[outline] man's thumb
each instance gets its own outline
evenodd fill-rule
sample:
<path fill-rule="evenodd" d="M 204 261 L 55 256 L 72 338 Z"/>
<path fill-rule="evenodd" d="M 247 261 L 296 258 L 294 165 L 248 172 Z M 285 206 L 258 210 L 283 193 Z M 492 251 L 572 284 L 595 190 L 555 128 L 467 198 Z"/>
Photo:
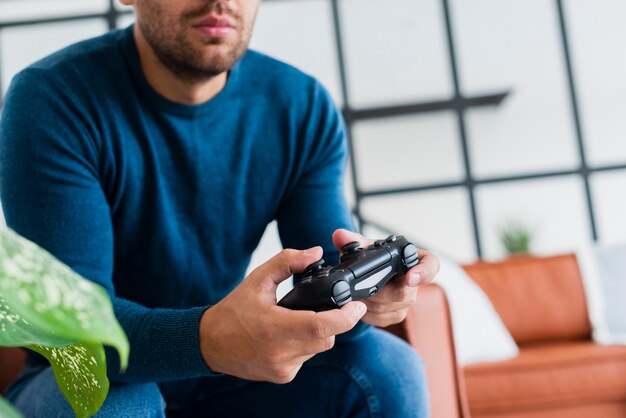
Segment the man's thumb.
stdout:
<path fill-rule="evenodd" d="M 303 272 L 309 265 L 321 259 L 323 252 L 321 246 L 317 246 L 304 250 L 284 249 L 269 260 L 257 268 L 254 274 L 262 280 L 270 280 L 276 285 L 289 278 L 295 273 Z"/>

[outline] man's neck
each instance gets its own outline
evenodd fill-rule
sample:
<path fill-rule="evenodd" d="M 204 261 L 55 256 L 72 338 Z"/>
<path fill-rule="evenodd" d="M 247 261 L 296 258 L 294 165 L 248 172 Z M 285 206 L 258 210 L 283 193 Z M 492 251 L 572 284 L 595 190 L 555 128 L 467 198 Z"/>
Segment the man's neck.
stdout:
<path fill-rule="evenodd" d="M 194 82 L 190 82 L 179 77 L 162 63 L 156 55 L 152 47 L 150 46 L 137 26 L 134 27 L 134 36 L 138 51 L 142 70 L 146 79 L 153 89 L 166 98 L 172 101 L 183 104 L 192 105 L 200 104 L 209 100 L 219 93 L 225 86 L 227 79 L 227 73 L 226 71 L 204 81 Z"/>

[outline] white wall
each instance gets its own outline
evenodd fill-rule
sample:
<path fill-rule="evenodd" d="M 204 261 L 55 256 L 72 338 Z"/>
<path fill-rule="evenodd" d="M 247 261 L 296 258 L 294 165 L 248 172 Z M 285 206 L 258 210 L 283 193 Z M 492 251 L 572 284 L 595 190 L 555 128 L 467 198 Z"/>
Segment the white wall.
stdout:
<path fill-rule="evenodd" d="M 555 2 L 542 0 L 503 2 L 496 0 L 450 1 L 462 92 L 468 96 L 512 90 L 501 106 L 469 110 L 465 115 L 472 171 L 477 179 L 579 168 L 580 164 Z M 452 89 L 441 4 L 438 0 L 391 0 L 383 3 L 366 0 L 345 0 L 341 3 L 351 105 L 358 107 L 450 98 Z M 626 48 L 621 44 L 626 37 L 626 4 L 619 0 L 565 0 L 565 8 L 589 165 L 626 164 L 626 121 L 622 116 L 626 110 Z M 356 123 L 353 131 L 360 186 L 365 189 L 462 180 L 464 173 L 457 123 L 452 111 Z M 527 223 L 534 230 L 534 251 L 541 254 L 569 251 L 592 239 L 584 188 L 580 175 L 556 178 L 478 186 L 475 195 L 485 258 L 495 259 L 505 255 L 496 235 L 499 227 L 510 219 Z M 365 216 L 465 263 L 476 258 L 467 191 L 463 187 L 443 190 L 365 199 L 362 209 Z M 253 46 L 308 70 L 330 86 L 340 104 L 336 77 L 327 70 L 337 65 L 327 48 L 326 32 L 322 33 L 320 45 L 300 43 L 300 39 L 282 39 L 277 29 L 282 29 L 301 7 L 309 22 L 329 20 L 329 3 L 322 0 L 264 3 Z M 592 175 L 591 183 L 600 241 L 625 241 L 626 172 L 610 172 Z M 315 40 L 321 33 L 299 22 L 288 30 L 300 28 Z M 328 31 L 328 23 L 318 29 Z"/>
<path fill-rule="evenodd" d="M 500 106 L 469 110 L 466 117 L 470 161 L 476 178 L 576 168 L 580 165 L 554 1 L 538 0 L 504 2 L 496 0 L 450 1 L 462 92 L 467 95 L 484 94 L 510 89 L 511 93 Z M 453 91 L 442 10 L 440 0 L 340 0 L 350 104 L 360 107 L 449 99 Z M 586 149 L 591 166 L 626 163 L 626 57 L 626 3 L 620 0 L 564 0 Z M 443 112 L 360 122 L 354 125 L 354 154 L 358 164 L 359 183 L 365 189 L 463 180 L 463 158 L 455 113 Z M 570 250 L 591 237 L 583 185 L 578 175 L 557 178 L 478 186 L 475 193 L 485 257 L 493 259 L 504 255 L 495 233 L 499 225 L 511 218 L 527 222 L 535 229 L 534 251 L 543 254 Z M 340 106 L 342 101 L 330 6 L 328 0 L 263 1 L 251 47 L 278 57 L 320 78 Z M 476 258 L 467 189 L 459 188 L 365 199 L 362 209 L 366 216 L 429 247 L 466 263 Z M 31 62 L 73 41 L 103 33 L 107 26 L 100 20 L 4 29 L 0 33 L 1 80 L 5 89 L 13 75 Z M 593 174 L 591 182 L 600 239 L 606 242 L 626 241 L 626 171 Z M 0 2 L 0 21 L 73 12 L 100 11 L 106 8 L 106 0 L 5 0 Z M 280 248 L 273 225 L 260 252 L 255 255 L 254 264 L 261 262 Z M 346 180 L 348 199 L 353 201 L 350 179 Z M 123 18 L 123 26 L 133 19 Z"/>

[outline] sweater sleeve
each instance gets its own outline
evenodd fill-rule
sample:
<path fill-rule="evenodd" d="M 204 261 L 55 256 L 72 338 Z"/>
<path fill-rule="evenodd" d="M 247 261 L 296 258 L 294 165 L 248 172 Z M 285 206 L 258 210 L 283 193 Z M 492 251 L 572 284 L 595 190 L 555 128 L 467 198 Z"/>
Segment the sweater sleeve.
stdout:
<path fill-rule="evenodd" d="M 307 108 L 302 121 L 298 141 L 304 141 L 304 150 L 297 176 L 293 177 L 290 189 L 281 207 L 277 218 L 280 236 L 284 247 L 303 249 L 320 244 L 324 250 L 324 259 L 331 264 L 338 263 L 338 253 L 332 243 L 332 233 L 339 228 L 354 230 L 351 214 L 345 199 L 343 183 L 347 157 L 347 144 L 343 119 L 326 90 L 319 83 L 313 82 Z"/>
<path fill-rule="evenodd" d="M 114 350 L 107 348 L 108 377 L 113 381 L 136 382 L 159 381 L 211 375 L 201 356 L 199 345 L 199 320 L 207 307 L 184 309 L 150 309 L 116 296 L 113 280 L 113 228 L 109 203 L 101 185 L 101 168 L 103 156 L 98 131 L 81 104 L 79 99 L 60 86 L 44 70 L 29 69 L 15 77 L 8 92 L 0 118 L 0 195 L 7 225 L 20 234 L 42 246 L 81 275 L 104 287 L 112 299 L 115 314 L 128 336 L 131 349 L 128 369 L 122 375 L 119 371 L 119 360 Z"/>

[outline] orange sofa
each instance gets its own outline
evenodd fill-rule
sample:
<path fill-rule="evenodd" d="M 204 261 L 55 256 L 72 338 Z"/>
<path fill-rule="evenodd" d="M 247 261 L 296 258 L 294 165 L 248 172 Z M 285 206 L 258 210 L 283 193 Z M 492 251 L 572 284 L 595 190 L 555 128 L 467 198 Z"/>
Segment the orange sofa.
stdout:
<path fill-rule="evenodd" d="M 486 293 L 520 349 L 519 355 L 510 360 L 470 365 L 461 369 L 456 363 L 449 314 L 444 293 L 437 285 L 430 285 L 421 290 L 416 304 L 403 324 L 391 330 L 406 339 L 421 353 L 425 360 L 431 396 L 432 418 L 523 418 L 576 418 L 581 417 L 626 418 L 626 346 L 601 346 L 591 341 L 591 332 L 582 280 L 575 256 L 571 254 L 551 257 L 529 257 L 513 258 L 497 263 L 480 263 L 464 266 L 465 270 Z"/>

